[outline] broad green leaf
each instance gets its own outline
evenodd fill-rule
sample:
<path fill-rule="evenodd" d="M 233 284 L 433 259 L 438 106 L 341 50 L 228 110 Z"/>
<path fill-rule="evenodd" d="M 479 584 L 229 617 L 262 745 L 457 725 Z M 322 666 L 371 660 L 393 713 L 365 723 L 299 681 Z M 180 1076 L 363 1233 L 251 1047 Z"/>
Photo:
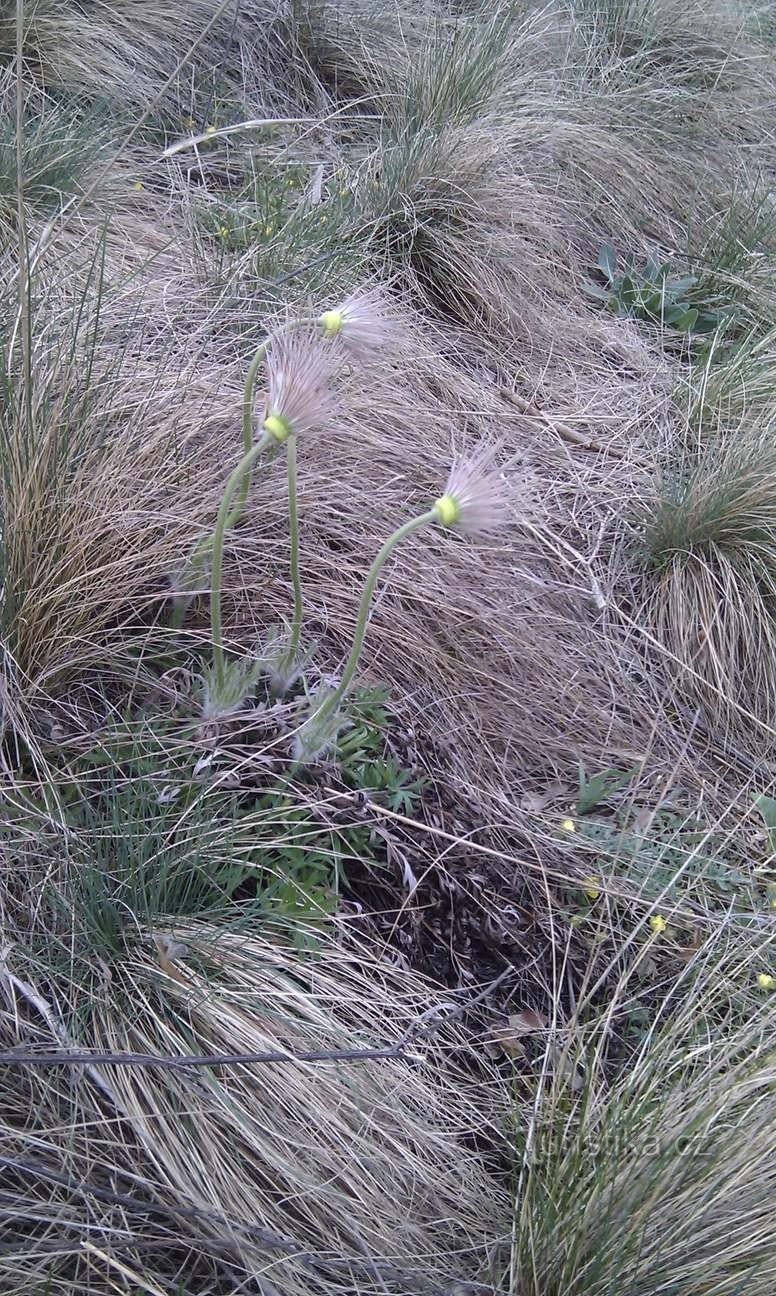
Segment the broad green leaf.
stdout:
<path fill-rule="evenodd" d="M 630 310 L 637 303 L 639 296 L 639 292 L 630 275 L 625 274 L 622 278 L 618 286 L 618 295 L 620 302 Z"/>
<path fill-rule="evenodd" d="M 698 318 L 698 309 L 693 307 L 680 314 L 679 318 L 671 321 L 672 327 L 679 331 L 691 331 L 695 325 Z"/>
<path fill-rule="evenodd" d="M 694 329 L 695 332 L 712 332 L 720 325 L 721 321 L 720 315 L 714 311 L 700 311 Z"/>
<path fill-rule="evenodd" d="M 642 311 L 652 319 L 658 321 L 663 317 L 664 302 L 664 298 L 662 293 L 658 291 L 650 292 L 645 292 L 642 290 L 638 307 Z"/>
<path fill-rule="evenodd" d="M 643 275 L 646 280 L 652 283 L 663 283 L 666 279 L 668 272 L 668 266 L 652 258 L 648 258 L 644 267 Z"/>
<path fill-rule="evenodd" d="M 666 290 L 674 296 L 678 296 L 686 292 L 697 284 L 697 278 L 693 275 L 674 277 L 666 279 Z"/>

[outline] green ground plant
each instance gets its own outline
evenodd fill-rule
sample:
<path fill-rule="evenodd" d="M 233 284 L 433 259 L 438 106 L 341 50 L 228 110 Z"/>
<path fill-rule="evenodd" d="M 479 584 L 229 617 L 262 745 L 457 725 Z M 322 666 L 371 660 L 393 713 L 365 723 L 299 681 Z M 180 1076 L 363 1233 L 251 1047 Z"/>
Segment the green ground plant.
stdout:
<path fill-rule="evenodd" d="M 622 270 L 618 272 L 617 255 L 612 245 L 604 244 L 598 254 L 598 268 L 605 280 L 605 287 L 592 283 L 585 285 L 586 295 L 605 304 L 609 310 L 620 316 L 640 319 L 652 324 L 690 334 L 701 334 L 713 332 L 729 322 L 722 310 L 696 306 L 693 300 L 699 281 L 694 274 L 672 275 L 670 263 L 651 259 L 638 267 L 633 257 L 625 259 Z"/>

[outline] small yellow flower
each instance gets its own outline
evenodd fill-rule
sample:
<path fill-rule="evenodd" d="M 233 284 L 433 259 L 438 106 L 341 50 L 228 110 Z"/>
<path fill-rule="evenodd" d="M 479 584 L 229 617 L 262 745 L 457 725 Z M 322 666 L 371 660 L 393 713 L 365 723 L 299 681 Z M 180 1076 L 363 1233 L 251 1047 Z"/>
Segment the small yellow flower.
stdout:
<path fill-rule="evenodd" d="M 757 983 L 760 988 L 767 991 L 771 991 L 776 990 L 776 977 L 767 973 L 760 973 L 757 978 Z"/>
<path fill-rule="evenodd" d="M 663 916 L 657 914 L 650 917 L 649 921 L 649 925 L 653 933 L 659 935 L 665 932 L 668 924 Z"/>
<path fill-rule="evenodd" d="M 271 223 L 264 226 L 264 232 L 267 236 L 271 235 L 274 231 L 274 227 Z"/>
<path fill-rule="evenodd" d="M 583 880 L 583 886 L 584 894 L 590 901 L 596 901 L 600 896 L 600 889 L 598 883 L 599 879 L 592 875 Z"/>
<path fill-rule="evenodd" d="M 339 191 L 339 195 L 340 197 L 344 197 L 348 196 L 349 192 L 350 191 L 346 188 L 341 188 Z"/>
<path fill-rule="evenodd" d="M 224 225 L 220 225 L 217 230 L 217 233 L 220 238 L 225 239 L 229 237 L 230 233 L 230 228 Z"/>
<path fill-rule="evenodd" d="M 570 818 L 567 818 L 562 821 L 561 826 L 562 829 L 567 832 L 572 833 L 576 832 L 576 826 L 574 820 Z"/>
<path fill-rule="evenodd" d="M 205 127 L 204 135 L 211 136 L 215 134 L 217 129 L 215 125 L 209 124 Z"/>
<path fill-rule="evenodd" d="M 134 191 L 139 191 L 143 190 L 144 186 L 142 182 L 138 179 L 136 179 L 133 184 Z"/>

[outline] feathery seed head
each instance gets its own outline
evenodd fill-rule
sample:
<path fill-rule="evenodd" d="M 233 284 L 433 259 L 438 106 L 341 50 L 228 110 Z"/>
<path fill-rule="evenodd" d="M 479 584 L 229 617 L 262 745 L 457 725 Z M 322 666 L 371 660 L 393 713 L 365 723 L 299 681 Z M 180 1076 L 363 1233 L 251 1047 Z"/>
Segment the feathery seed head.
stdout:
<path fill-rule="evenodd" d="M 494 467 L 496 447 L 484 443 L 468 456 L 459 456 L 453 464 L 444 493 L 435 503 L 434 508 L 437 520 L 445 527 L 455 527 L 467 535 L 485 534 L 499 529 L 506 524 L 508 517 L 506 490 L 501 476 Z"/>
<path fill-rule="evenodd" d="M 317 320 L 327 339 L 341 338 L 344 345 L 354 358 L 364 360 L 378 352 L 386 350 L 391 351 L 400 343 L 405 331 L 404 325 L 394 309 L 391 300 L 383 288 L 377 286 L 369 288 L 362 288 L 349 295 L 338 307 L 326 310 Z"/>
<path fill-rule="evenodd" d="M 302 435 L 323 424 L 331 411 L 333 400 L 329 384 L 335 372 L 330 350 L 322 346 L 318 337 L 312 333 L 295 331 L 289 335 L 281 336 L 273 345 L 267 358 L 267 399 L 263 427 L 279 444 L 285 442 L 291 434 Z"/>

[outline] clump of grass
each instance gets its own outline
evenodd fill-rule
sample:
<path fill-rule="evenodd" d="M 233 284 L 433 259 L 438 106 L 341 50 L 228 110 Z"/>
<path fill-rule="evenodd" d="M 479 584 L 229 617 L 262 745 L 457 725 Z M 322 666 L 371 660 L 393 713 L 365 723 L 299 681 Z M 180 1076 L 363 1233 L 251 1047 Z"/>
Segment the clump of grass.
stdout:
<path fill-rule="evenodd" d="M 776 634 L 773 610 L 776 593 L 776 462 L 771 437 L 765 432 L 707 447 L 697 464 L 679 476 L 647 510 L 644 528 L 644 558 L 650 590 L 647 613 L 685 684 L 717 715 L 731 715 L 738 707 L 761 717 L 768 724 L 776 712 L 776 679 L 773 668 Z"/>
<path fill-rule="evenodd" d="M 681 1292 L 689 1296 L 733 1296 L 742 1291 L 765 1296 L 772 1288 L 771 1225 L 762 1205 L 772 1191 L 773 1055 L 769 1045 L 772 1011 L 768 994 L 759 989 L 756 973 L 768 961 L 767 941 L 753 934 L 743 944 L 723 931 L 708 940 L 663 993 L 641 1010 L 638 957 L 623 973 L 605 1007 L 589 1015 L 583 1006 L 570 1024 L 553 1035 L 545 1053 L 539 1090 L 517 1136 L 520 1163 L 510 1268 L 501 1290 L 526 1296 L 611 1296 L 615 1292 Z M 630 1018 L 638 1017 L 639 1029 L 613 1072 L 611 1060 Z M 654 922 L 650 948 L 662 938 L 660 923 Z"/>
<path fill-rule="evenodd" d="M 57 211 L 66 200 L 81 191 L 85 177 L 105 144 L 105 130 L 95 119 L 53 104 L 34 105 L 30 102 L 25 114 L 23 130 L 21 179 L 25 204 L 31 216 L 48 216 Z M 4 87 L 0 78 L 0 237 L 7 246 L 18 217 L 18 185 L 16 129 L 14 117 L 8 109 L 8 100 L 14 87 Z"/>
<path fill-rule="evenodd" d="M 746 337 L 767 331 L 773 320 L 776 303 L 772 270 L 776 256 L 776 206 L 765 179 L 760 177 L 751 186 L 735 187 L 725 200 L 705 211 L 701 210 L 690 224 L 688 234 L 688 255 L 690 264 L 697 278 L 697 293 L 707 301 L 730 309 L 733 336 Z"/>
<path fill-rule="evenodd" d="M 0 395 L 0 500 L 3 589 L 0 623 L 4 644 L 25 693 L 40 696 L 93 668 L 131 678 L 138 672 L 137 652 L 167 591 L 166 579 L 196 534 L 197 516 L 207 508 L 200 494 L 186 519 L 171 502 L 172 493 L 199 460 L 191 442 L 198 412 L 202 410 L 202 387 L 182 373 L 162 375 L 157 364 L 130 359 L 121 347 L 105 352 L 103 316 L 111 317 L 111 293 L 105 284 L 105 239 L 98 239 L 91 260 L 69 267 L 75 280 L 50 289 L 44 274 L 33 277 L 31 344 L 34 356 L 30 382 L 26 382 L 20 336 L 8 328 L 3 357 L 4 381 Z M 49 309 L 61 311 L 59 331 L 46 330 Z"/>
<path fill-rule="evenodd" d="M 504 1193 L 465 1138 L 486 1125 L 480 1089 L 443 1048 L 430 1043 L 419 1061 L 257 1064 L 205 1069 L 104 1066 L 99 1090 L 90 1067 L 68 1094 L 69 1072 L 2 1071 L 2 1151 L 4 1181 L 15 1192 L 14 1229 L 0 1258 L 3 1291 L 30 1291 L 49 1280 L 57 1293 L 104 1289 L 116 1265 L 172 1290 L 182 1277 L 188 1290 L 216 1291 L 226 1280 L 258 1293 L 271 1272 L 273 1286 L 290 1293 L 367 1291 L 436 1292 L 487 1271 L 487 1237 L 505 1216 Z M 112 966 L 109 985 L 97 958 L 73 968 L 74 1001 L 52 1000 L 39 968 L 15 958 L 17 1010 L 2 1013 L 3 1045 L 60 1047 L 65 1037 L 82 1047 L 159 1054 L 289 1051 L 390 1045 L 399 1041 L 417 1015 L 440 1001 L 417 976 L 389 968 L 365 945 L 320 941 L 305 962 L 271 933 L 229 933 L 205 922 L 183 922 Z M 462 1045 L 463 1037 L 454 1026 L 446 1029 L 447 1045 Z M 47 998 L 52 1006 L 48 1023 L 39 1008 Z"/>

